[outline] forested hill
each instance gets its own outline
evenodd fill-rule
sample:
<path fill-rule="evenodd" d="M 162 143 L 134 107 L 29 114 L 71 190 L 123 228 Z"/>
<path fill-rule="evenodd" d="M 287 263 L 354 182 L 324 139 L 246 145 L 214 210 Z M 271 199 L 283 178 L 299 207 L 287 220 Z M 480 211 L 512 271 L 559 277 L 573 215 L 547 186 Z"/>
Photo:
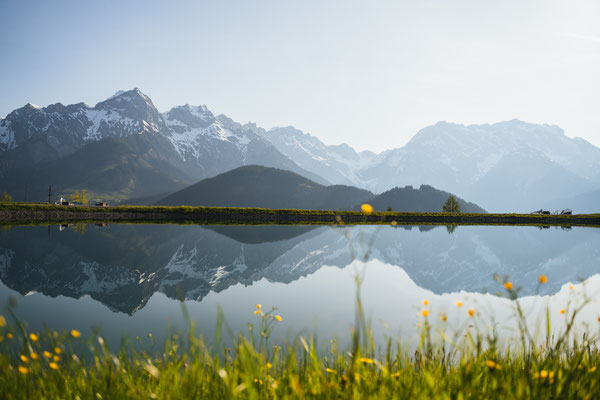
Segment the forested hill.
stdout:
<path fill-rule="evenodd" d="M 403 188 L 396 187 L 381 194 L 369 200 L 369 204 L 373 206 L 374 210 L 380 211 L 384 211 L 391 207 L 394 211 L 417 212 L 441 212 L 443 204 L 447 200 L 451 193 L 437 189 L 428 185 L 422 185 L 417 190 L 411 186 L 407 186 Z M 455 196 L 460 206 L 461 212 L 474 213 L 485 213 L 486 211 L 478 205 L 464 200 Z"/>
<path fill-rule="evenodd" d="M 342 185 L 325 186 L 292 172 L 280 169 L 253 165 L 237 168 L 214 177 L 208 178 L 159 200 L 156 204 L 161 205 L 220 206 L 244 207 L 283 208 L 312 209 L 319 210 L 327 209 L 334 210 L 352 209 L 355 205 L 364 202 L 374 195 L 370 191 Z"/>

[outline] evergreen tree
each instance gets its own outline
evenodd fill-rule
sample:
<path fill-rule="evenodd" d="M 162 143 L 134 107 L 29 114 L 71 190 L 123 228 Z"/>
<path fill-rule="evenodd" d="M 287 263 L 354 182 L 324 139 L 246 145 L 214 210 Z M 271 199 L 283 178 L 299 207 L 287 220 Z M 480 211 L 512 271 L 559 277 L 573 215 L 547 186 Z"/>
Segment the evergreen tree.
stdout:
<path fill-rule="evenodd" d="M 453 195 L 450 195 L 446 201 L 443 206 L 443 210 L 444 212 L 453 213 L 459 213 L 461 212 L 459 203 Z"/>

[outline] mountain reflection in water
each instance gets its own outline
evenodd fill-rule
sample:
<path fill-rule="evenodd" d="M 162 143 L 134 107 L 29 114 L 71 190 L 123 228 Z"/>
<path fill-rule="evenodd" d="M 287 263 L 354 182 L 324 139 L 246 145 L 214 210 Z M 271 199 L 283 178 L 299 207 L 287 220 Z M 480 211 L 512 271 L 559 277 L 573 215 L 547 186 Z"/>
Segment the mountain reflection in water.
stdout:
<path fill-rule="evenodd" d="M 84 302 L 90 297 L 114 312 L 133 315 L 144 308 L 155 293 L 162 293 L 157 299 L 191 300 L 199 303 L 212 292 L 234 304 L 239 288 L 251 286 L 265 294 L 271 290 L 281 295 L 276 305 L 291 300 L 307 305 L 318 290 L 328 292 L 340 315 L 354 310 L 351 296 L 338 303 L 336 289 L 340 271 L 351 263 L 349 244 L 356 250 L 360 260 L 369 249 L 369 259 L 389 266 L 373 274 L 381 274 L 381 291 L 401 291 L 408 286 L 437 295 L 457 293 L 495 293 L 502 289 L 493 279 L 493 275 L 508 276 L 520 290 L 520 296 L 557 293 L 566 282 L 575 283 L 597 274 L 600 269 L 600 230 L 589 228 L 575 228 L 569 231 L 554 228 L 541 230 L 533 227 L 496 227 L 460 226 L 450 233 L 445 227 L 375 226 L 336 227 L 320 226 L 228 226 L 128 225 L 111 224 L 107 226 L 74 226 L 61 230 L 57 227 L 12 227 L 0 232 L 0 279 L 6 287 L 0 289 L 0 295 L 6 296 L 14 290 L 23 296 L 34 293 L 45 298 L 61 296 Z M 300 282 L 294 288 L 295 299 L 286 298 L 293 292 L 284 290 L 286 285 L 312 275 L 327 266 L 320 283 L 313 279 Z M 536 278 L 542 274 L 549 276 L 547 285 L 539 286 Z M 251 306 L 259 300 L 246 299 L 239 307 Z M 388 288 L 385 276 L 398 284 Z M 332 312 L 327 318 L 336 319 L 336 314 Z M 373 235 L 372 248 L 366 249 Z M 374 300 L 373 309 L 379 307 Z"/>

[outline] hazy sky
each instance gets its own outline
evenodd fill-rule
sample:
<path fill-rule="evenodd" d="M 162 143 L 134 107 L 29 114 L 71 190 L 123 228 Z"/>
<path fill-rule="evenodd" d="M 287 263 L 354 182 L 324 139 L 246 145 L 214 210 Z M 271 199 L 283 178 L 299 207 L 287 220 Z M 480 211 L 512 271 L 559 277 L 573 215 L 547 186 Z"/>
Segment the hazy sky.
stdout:
<path fill-rule="evenodd" d="M 242 123 L 252 121 L 266 128 L 291 125 L 317 136 L 327 144 L 347 143 L 359 149 L 381 150 L 404 145 L 419 129 L 441 120 L 463 123 L 490 123 L 513 118 L 560 125 L 569 137 L 582 136 L 600 147 L 600 0 L 485 1 L 481 0 L 411 1 L 283 1 L 279 0 L 201 1 L 0 1 L 0 113 L 2 117 L 28 102 L 43 106 L 60 101 L 65 104 L 83 101 L 92 105 L 119 90 L 137 87 L 150 96 L 160 111 L 185 103 L 207 105 L 213 112 L 225 114 Z"/>

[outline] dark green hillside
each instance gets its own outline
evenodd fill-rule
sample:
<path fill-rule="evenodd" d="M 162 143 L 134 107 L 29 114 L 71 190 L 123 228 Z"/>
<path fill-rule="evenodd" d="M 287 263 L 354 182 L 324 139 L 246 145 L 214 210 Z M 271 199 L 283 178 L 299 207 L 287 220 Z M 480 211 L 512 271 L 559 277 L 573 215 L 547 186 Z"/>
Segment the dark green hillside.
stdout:
<path fill-rule="evenodd" d="M 133 197 L 149 196 L 158 193 L 172 192 L 188 185 L 193 179 L 153 153 L 154 143 L 143 135 L 133 135 L 126 138 L 109 138 L 94 142 L 65 157 L 38 164 L 28 168 L 23 165 L 17 165 L 5 174 L 0 190 L 6 191 L 13 196 L 14 200 L 23 200 L 27 190 L 28 201 L 48 201 L 48 185 L 52 183 L 53 193 L 53 200 L 57 200 L 58 196 L 67 196 L 77 190 L 86 189 L 90 194 L 90 200 L 99 199 L 115 200 Z"/>
<path fill-rule="evenodd" d="M 451 194 L 428 185 L 421 185 L 419 189 L 415 189 L 411 186 L 407 186 L 403 188 L 394 188 L 375 197 L 370 200 L 370 204 L 378 211 L 386 211 L 388 207 L 392 207 L 393 211 L 406 212 L 441 212 L 443 204 Z M 455 196 L 459 203 L 462 212 L 467 213 L 485 213 L 486 211 L 477 205 L 466 201 Z"/>
<path fill-rule="evenodd" d="M 156 205 L 179 205 L 202 206 L 283 208 L 311 209 L 320 210 L 340 210 L 349 209 L 373 196 L 371 192 L 353 187 L 340 185 L 324 186 L 292 172 L 274 168 L 253 165 L 240 167 L 212 178 L 205 179 L 157 202 Z"/>

